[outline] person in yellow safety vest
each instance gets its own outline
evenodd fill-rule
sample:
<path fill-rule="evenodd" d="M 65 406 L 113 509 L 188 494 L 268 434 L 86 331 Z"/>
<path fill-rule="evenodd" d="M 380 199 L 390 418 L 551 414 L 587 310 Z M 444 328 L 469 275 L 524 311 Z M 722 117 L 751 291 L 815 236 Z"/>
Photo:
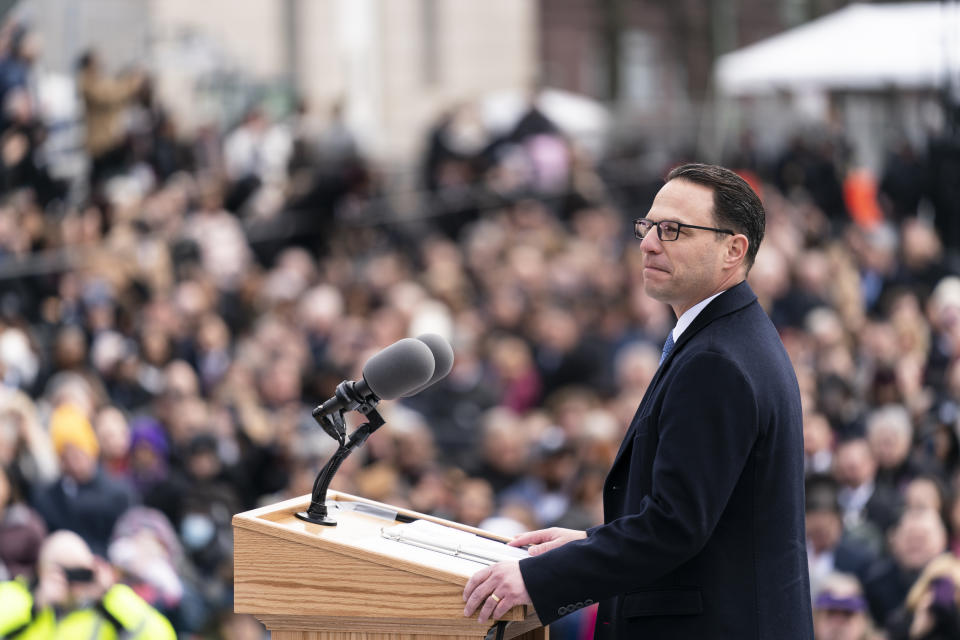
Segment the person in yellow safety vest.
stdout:
<path fill-rule="evenodd" d="M 175 640 L 176 636 L 170 622 L 126 585 L 115 582 L 113 569 L 108 562 L 93 555 L 86 543 L 76 533 L 58 530 L 45 540 L 39 554 L 36 586 L 31 590 L 23 580 L 0 582 L 0 638 L 24 640 L 116 640 L 121 637 L 133 640 Z"/>

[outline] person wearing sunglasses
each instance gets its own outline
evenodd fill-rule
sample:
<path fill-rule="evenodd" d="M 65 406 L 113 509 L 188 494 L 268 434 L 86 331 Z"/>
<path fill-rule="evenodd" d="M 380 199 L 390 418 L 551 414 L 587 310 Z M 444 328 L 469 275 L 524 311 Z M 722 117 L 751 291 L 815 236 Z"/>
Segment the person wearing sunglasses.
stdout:
<path fill-rule="evenodd" d="M 723 167 L 690 163 L 672 170 L 646 215 L 634 221 L 633 229 L 642 257 L 645 294 L 669 305 L 679 320 L 666 339 L 660 365 L 648 387 L 606 479 L 603 492 L 604 523 L 587 531 L 552 528 L 519 535 L 510 544 L 528 546 L 531 557 L 482 569 L 469 579 L 464 591 L 465 616 L 477 612 L 480 620 L 499 617 L 516 604 L 531 604 L 544 624 L 598 602 L 595 638 L 660 640 L 707 637 L 716 640 L 813 640 L 813 629 L 804 526 L 802 418 L 798 383 L 782 341 L 746 281 L 764 233 L 765 215 L 759 198 L 743 179 Z"/>

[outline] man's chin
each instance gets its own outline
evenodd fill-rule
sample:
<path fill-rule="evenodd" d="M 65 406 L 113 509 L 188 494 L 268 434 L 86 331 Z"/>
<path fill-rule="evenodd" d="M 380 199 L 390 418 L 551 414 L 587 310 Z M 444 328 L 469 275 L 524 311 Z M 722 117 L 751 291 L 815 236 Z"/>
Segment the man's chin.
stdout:
<path fill-rule="evenodd" d="M 668 296 L 665 287 L 659 286 L 648 279 L 645 278 L 644 283 L 644 291 L 649 297 L 661 302 L 668 303 Z"/>

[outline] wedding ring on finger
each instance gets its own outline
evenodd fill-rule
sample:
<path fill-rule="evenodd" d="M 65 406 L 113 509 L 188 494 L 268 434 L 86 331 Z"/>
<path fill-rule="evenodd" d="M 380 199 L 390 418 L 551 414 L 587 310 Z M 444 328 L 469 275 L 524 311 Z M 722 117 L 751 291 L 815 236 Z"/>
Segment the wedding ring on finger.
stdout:
<path fill-rule="evenodd" d="M 493 599 L 495 602 L 499 604 L 501 602 L 501 598 L 496 595 L 497 594 L 492 593 L 491 594 L 489 597 Z"/>

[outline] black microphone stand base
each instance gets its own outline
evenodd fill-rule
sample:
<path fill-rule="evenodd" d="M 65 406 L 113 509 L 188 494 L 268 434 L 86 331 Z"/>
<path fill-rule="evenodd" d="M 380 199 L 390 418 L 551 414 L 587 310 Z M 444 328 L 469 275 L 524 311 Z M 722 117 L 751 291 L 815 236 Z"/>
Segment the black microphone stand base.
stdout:
<path fill-rule="evenodd" d="M 304 521 L 315 524 L 326 526 L 337 526 L 336 520 L 328 516 L 311 516 L 308 512 L 304 511 L 295 513 L 295 517 Z"/>

